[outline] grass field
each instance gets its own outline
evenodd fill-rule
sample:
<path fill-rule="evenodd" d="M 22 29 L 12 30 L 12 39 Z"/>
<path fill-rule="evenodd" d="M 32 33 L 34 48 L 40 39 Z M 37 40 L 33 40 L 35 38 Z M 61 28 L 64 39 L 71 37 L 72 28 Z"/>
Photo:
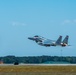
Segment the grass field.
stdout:
<path fill-rule="evenodd" d="M 17 65 L 16 66 L 14 65 L 10 66 L 0 66 L 0 75 L 76 75 L 76 66 L 30 66 L 32 65 L 28 66 L 24 65 L 26 66 L 21 65 L 23 66 Z"/>

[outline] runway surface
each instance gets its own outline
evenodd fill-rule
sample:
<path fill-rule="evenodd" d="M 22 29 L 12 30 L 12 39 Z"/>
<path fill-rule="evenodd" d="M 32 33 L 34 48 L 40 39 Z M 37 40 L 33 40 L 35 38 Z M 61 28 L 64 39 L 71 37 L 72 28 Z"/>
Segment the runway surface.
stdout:
<path fill-rule="evenodd" d="M 21 64 L 17 65 L 11 64 L 0 64 L 0 66 L 76 66 L 76 64 Z"/>

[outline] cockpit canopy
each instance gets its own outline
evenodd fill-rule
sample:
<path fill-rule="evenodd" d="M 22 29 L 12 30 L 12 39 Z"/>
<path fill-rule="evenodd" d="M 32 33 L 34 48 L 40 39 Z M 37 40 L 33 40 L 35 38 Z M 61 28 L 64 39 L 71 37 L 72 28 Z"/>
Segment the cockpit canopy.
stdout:
<path fill-rule="evenodd" d="M 36 37 L 40 37 L 37 35 L 33 36 Z"/>

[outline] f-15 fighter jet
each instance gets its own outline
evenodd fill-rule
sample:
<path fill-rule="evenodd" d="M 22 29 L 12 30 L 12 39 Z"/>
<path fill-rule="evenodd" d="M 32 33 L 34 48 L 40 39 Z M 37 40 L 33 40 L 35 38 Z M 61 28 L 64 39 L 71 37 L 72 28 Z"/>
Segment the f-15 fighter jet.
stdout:
<path fill-rule="evenodd" d="M 64 44 L 65 40 L 62 42 L 62 36 L 59 36 L 58 40 L 57 38 L 57 41 L 52 40 L 48 39 L 45 38 L 37 35 L 33 37 L 29 37 L 27 38 L 36 42 L 36 43 L 42 46 L 50 47 L 51 46 L 63 46 L 65 43 Z"/>

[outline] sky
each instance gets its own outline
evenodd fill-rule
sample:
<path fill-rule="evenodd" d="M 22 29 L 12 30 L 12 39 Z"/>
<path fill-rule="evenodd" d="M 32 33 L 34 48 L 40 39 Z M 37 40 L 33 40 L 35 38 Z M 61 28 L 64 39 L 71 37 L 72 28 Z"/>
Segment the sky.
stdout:
<path fill-rule="evenodd" d="M 61 56 L 61 53 L 64 56 L 76 56 L 76 35 L 75 37 L 76 31 L 76 0 L 0 0 L 0 56 L 14 55 L 17 56 L 40 56 L 44 55 L 53 56 Z M 57 38 L 61 35 L 63 36 L 63 40 L 67 34 L 68 36 L 69 34 L 69 44 L 72 46 L 62 47 L 59 46 L 55 47 L 46 47 L 38 45 L 34 42 L 29 40 L 28 37 L 31 37 L 35 35 L 39 35 L 52 40 L 57 40 Z"/>

